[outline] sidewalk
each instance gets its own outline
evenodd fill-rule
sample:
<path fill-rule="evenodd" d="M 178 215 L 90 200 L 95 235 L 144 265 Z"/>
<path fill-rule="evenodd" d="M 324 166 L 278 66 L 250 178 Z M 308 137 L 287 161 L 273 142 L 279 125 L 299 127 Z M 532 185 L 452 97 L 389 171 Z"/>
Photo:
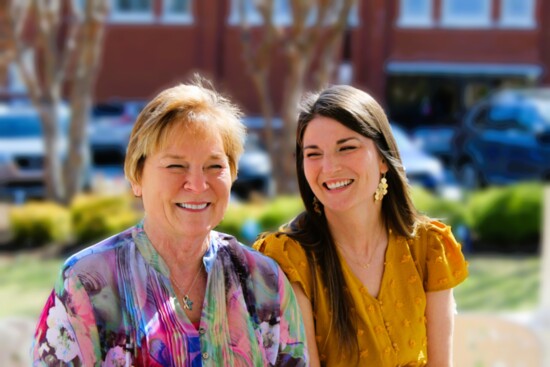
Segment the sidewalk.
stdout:
<path fill-rule="evenodd" d="M 2 361 L 2 366 L 19 367 L 24 367 L 31 366 L 32 362 L 30 356 L 30 351 L 34 329 L 37 320 L 21 317 L 12 317 L 8 318 L 0 319 L 0 361 Z"/>

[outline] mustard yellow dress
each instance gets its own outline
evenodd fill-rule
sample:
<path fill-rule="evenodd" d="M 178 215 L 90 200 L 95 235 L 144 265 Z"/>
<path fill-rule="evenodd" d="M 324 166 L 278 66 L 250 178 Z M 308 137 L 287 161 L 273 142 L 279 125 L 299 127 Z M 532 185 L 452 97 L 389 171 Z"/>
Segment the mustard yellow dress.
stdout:
<path fill-rule="evenodd" d="M 417 229 L 415 238 L 409 239 L 389 232 L 389 241 L 385 256 L 385 268 L 378 297 L 371 296 L 368 290 L 352 272 L 341 255 L 340 260 L 342 266 L 344 277 L 355 306 L 349 309 L 357 318 L 357 335 L 359 350 L 358 360 L 338 353 L 338 342 L 330 325 L 328 293 L 319 291 L 318 298 L 313 303 L 317 345 L 322 365 L 332 367 L 348 367 L 355 363 L 361 366 L 391 367 L 400 366 L 425 366 L 427 362 L 427 340 L 425 311 L 426 305 L 426 292 L 448 289 L 460 284 L 468 275 L 467 264 L 461 251 L 461 246 L 454 238 L 449 227 L 435 220 Z M 305 252 L 299 244 L 287 236 L 271 234 L 255 243 L 253 247 L 276 260 L 292 283 L 296 282 L 302 287 L 307 297 L 311 300 L 314 281 L 319 289 L 323 289 L 319 272 L 315 280 L 311 278 Z"/>

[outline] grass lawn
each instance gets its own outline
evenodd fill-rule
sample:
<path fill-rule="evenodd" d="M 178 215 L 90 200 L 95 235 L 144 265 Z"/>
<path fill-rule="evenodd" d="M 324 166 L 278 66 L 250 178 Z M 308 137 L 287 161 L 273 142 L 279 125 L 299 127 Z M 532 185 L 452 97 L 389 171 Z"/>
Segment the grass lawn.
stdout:
<path fill-rule="evenodd" d="M 38 257 L 25 254 L 12 257 L 0 256 L 0 318 L 8 316 L 29 316 L 38 318 L 41 309 L 45 303 L 48 296 L 53 287 L 56 278 L 62 263 L 62 259 L 42 259 Z"/>
<path fill-rule="evenodd" d="M 522 311 L 535 308 L 539 298 L 540 276 L 540 258 L 536 256 L 523 256 L 519 257 L 496 255 L 479 255 L 467 257 L 469 264 L 469 277 L 460 285 L 454 291 L 459 311 Z"/>
<path fill-rule="evenodd" d="M 536 257 L 482 256 L 468 256 L 470 277 L 455 289 L 455 294 L 459 311 L 515 311 L 528 310 L 534 308 L 538 302 L 539 274 L 540 259 Z M 25 255 L 19 255 L 14 257 L 0 256 L 0 318 L 16 315 L 23 316 L 37 317 L 48 295 L 52 288 L 63 259 L 42 259 L 37 256 Z"/>

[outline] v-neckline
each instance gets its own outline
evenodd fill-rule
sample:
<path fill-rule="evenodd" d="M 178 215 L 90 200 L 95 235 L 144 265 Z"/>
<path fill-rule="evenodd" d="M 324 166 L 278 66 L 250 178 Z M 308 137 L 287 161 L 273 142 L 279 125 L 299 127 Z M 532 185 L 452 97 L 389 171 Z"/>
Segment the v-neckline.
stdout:
<path fill-rule="evenodd" d="M 388 229 L 388 243 L 384 255 L 384 262 L 382 274 L 380 281 L 380 285 L 378 293 L 375 297 L 369 289 L 358 277 L 351 269 L 348 262 L 344 257 L 340 250 L 341 249 L 337 249 L 338 256 L 343 269 L 344 273 L 348 273 L 348 276 L 352 278 L 354 282 L 365 289 L 369 297 L 377 301 L 380 301 L 380 297 L 386 287 L 385 285 L 387 276 L 387 267 L 389 263 L 390 255 L 390 251 L 393 251 L 393 247 L 394 237 L 392 231 Z"/>

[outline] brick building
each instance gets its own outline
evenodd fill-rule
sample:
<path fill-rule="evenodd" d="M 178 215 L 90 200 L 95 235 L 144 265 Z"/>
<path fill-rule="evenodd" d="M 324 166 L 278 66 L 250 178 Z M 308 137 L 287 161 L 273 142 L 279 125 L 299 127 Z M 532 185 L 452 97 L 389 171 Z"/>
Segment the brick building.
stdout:
<path fill-rule="evenodd" d="M 343 80 L 371 91 L 386 107 L 392 118 L 407 125 L 456 121 L 469 105 L 492 89 L 509 85 L 529 85 L 550 84 L 550 2 L 543 0 L 358 0 L 358 6 L 354 9 L 343 44 L 341 56 Z M 198 71 L 215 81 L 216 85 L 227 92 L 250 114 L 259 114 L 259 104 L 242 59 L 240 40 L 241 35 L 237 0 L 113 0 L 105 41 L 101 71 L 96 84 L 96 101 L 147 99 L 163 88 L 187 79 L 193 71 Z M 276 21 L 283 25 L 290 19 L 289 0 L 275 0 Z M 284 67 L 275 62 L 273 73 L 275 106 L 280 97 Z M 247 0 L 246 10 L 252 22 L 261 23 L 251 1 Z M 21 86 L 16 77 L 7 77 L 8 83 L 2 90 L 6 92 Z"/>

